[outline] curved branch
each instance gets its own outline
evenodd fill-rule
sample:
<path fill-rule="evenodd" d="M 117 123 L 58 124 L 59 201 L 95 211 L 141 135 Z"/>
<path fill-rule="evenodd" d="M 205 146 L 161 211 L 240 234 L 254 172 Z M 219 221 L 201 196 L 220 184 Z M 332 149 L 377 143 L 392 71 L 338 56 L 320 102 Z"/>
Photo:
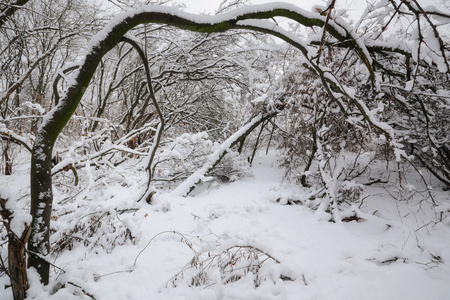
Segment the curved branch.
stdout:
<path fill-rule="evenodd" d="M 10 141 L 21 146 L 26 147 L 24 148 L 30 152 L 32 152 L 32 149 L 24 139 L 20 136 L 10 131 L 6 132 L 2 131 L 0 131 L 0 139 L 7 141 Z"/>
<path fill-rule="evenodd" d="M 160 120 L 160 124 L 159 124 L 153 145 L 150 151 L 150 156 L 147 167 L 148 174 L 148 178 L 147 191 L 149 187 L 152 177 L 153 172 L 152 167 L 153 161 L 156 151 L 159 146 L 163 130 L 164 130 L 165 122 L 164 117 L 155 97 L 154 92 L 152 85 L 150 70 L 146 56 L 144 52 L 138 44 L 133 40 L 129 38 L 124 36 L 121 40 L 126 42 L 133 46 L 138 53 L 143 63 L 146 75 L 147 85 L 148 90 L 149 94 L 154 106 Z"/>
<path fill-rule="evenodd" d="M 106 27 L 93 38 L 89 51 L 72 84 L 68 89 L 62 105 L 54 109 L 49 115 L 48 122 L 43 123 L 42 132 L 52 129 L 48 136 L 53 143 L 77 106 L 92 77 L 94 72 L 102 57 L 117 44 L 125 33 L 139 24 L 152 23 L 163 23 L 183 29 L 199 32 L 219 32 L 234 29 L 252 29 L 272 34 L 275 32 L 264 28 L 240 25 L 240 21 L 254 19 L 264 19 L 276 17 L 287 17 L 307 27 L 318 26 L 324 26 L 325 20 L 322 16 L 301 10 L 295 6 L 281 3 L 274 3 L 271 7 L 267 5 L 255 6 L 240 10 L 217 16 L 197 16 L 181 12 L 167 7 L 155 6 L 146 6 L 138 10 L 130 12 L 115 20 L 113 24 Z M 350 48 L 354 48 L 356 42 L 342 27 L 330 22 L 326 28 L 329 33 Z M 306 57 L 308 52 L 305 45 L 295 44 Z M 277 36 L 287 40 L 292 40 L 278 33 Z"/>
<path fill-rule="evenodd" d="M 60 97 L 57 86 L 58 86 L 59 80 L 63 78 L 66 74 L 77 69 L 80 66 L 78 65 L 73 65 L 75 66 L 71 66 L 59 71 L 56 77 L 54 78 L 52 86 L 53 88 L 54 99 L 55 105 L 58 105 L 60 98 Z M 62 75 L 61 73 L 62 71 Z"/>

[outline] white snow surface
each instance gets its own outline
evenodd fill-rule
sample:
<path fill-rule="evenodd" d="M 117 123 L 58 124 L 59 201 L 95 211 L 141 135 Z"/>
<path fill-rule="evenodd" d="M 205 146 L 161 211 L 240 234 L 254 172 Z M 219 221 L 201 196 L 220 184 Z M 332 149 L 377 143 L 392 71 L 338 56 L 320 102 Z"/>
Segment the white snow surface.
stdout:
<path fill-rule="evenodd" d="M 98 300 L 107 299 L 353 299 L 448 299 L 450 292 L 450 223 L 448 219 L 450 197 L 448 192 L 434 191 L 440 204 L 436 210 L 426 201 L 416 201 L 407 195 L 415 190 L 389 191 L 400 200 L 395 201 L 382 186 L 366 186 L 366 198 L 358 211 L 363 220 L 337 223 L 320 220 L 311 208 L 300 205 L 285 205 L 288 201 L 310 197 L 308 192 L 300 187 L 282 182 L 283 171 L 276 166 L 277 153 L 273 152 L 268 156 L 259 156 L 252 167 L 253 175 L 231 183 L 212 186 L 198 190 L 195 196 L 183 197 L 167 192 L 157 193 L 152 205 L 134 202 L 140 192 L 136 184 L 142 175 L 126 175 L 127 187 L 109 185 L 100 198 L 82 199 L 63 205 L 64 195 L 56 195 L 54 207 L 59 216 L 52 224 L 54 230 L 53 241 L 67 226 L 68 218 L 76 221 L 91 216 L 88 211 L 116 213 L 121 225 L 126 227 L 135 238 L 134 243 L 129 242 L 106 251 L 93 242 L 87 246 L 76 242 L 71 250 L 65 250 L 51 258 L 52 262 L 65 272 L 52 267 L 51 284 L 45 288 L 40 285 L 37 275 L 32 269 L 29 273 L 30 287 L 27 299 L 91 299 L 88 294 Z M 172 279 L 191 263 L 195 250 L 199 260 L 208 261 L 208 255 L 218 255 L 227 250 L 237 254 L 236 246 L 251 246 L 269 255 L 259 271 L 260 286 L 255 287 L 255 275 L 249 272 L 238 281 L 227 283 L 220 280 L 221 273 L 217 263 L 213 261 L 204 268 L 209 277 L 209 284 L 190 287 L 191 279 L 199 270 L 187 269 L 177 279 L 176 288 L 172 284 Z M 0 278 L 0 300 L 12 300 L 11 288 L 3 289 L 10 282 L 6 275 Z M 23 178 L 17 182 L 9 181 L 9 192 L 23 182 Z M 244 265 L 246 261 L 236 263 L 234 274 Z M 136 209 L 122 214 L 116 211 L 128 208 Z M 5 196 L 8 191 L 3 185 L 0 190 Z M 444 217 L 442 221 L 437 221 L 441 212 Z M 98 233 L 107 225 L 102 223 Z"/>

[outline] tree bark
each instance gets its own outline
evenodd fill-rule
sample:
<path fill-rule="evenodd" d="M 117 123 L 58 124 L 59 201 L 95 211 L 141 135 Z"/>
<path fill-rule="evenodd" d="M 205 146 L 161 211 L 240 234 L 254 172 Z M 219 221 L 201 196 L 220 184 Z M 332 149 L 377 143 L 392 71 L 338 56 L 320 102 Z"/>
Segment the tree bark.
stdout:
<path fill-rule="evenodd" d="M 0 198 L 0 215 L 3 219 L 3 223 L 6 229 L 8 238 L 8 274 L 10 278 L 12 291 L 14 300 L 23 300 L 26 296 L 26 292 L 28 288 L 26 268 L 26 250 L 25 246 L 30 233 L 30 228 L 28 225 L 23 232 L 20 238 L 12 231 L 10 226 L 12 218 L 12 212 L 6 208 L 6 199 Z"/>
<path fill-rule="evenodd" d="M 21 238 L 17 238 L 15 234 L 11 232 L 8 235 L 8 260 L 9 272 L 13 294 L 13 300 L 23 300 L 26 296 L 26 292 L 28 288 L 26 268 L 26 258 L 25 254 L 26 250 L 25 247 L 28 236 L 28 229 L 23 234 Z"/>
<path fill-rule="evenodd" d="M 28 242 L 28 249 L 30 254 L 28 258 L 28 266 L 36 269 L 41 278 L 41 282 L 46 285 L 49 281 L 50 263 L 43 258 L 50 254 L 50 222 L 53 196 L 52 191 L 52 176 L 51 172 L 52 162 L 52 153 L 53 143 L 46 133 L 37 134 L 32 153 L 31 164 L 31 207 L 30 211 L 32 218 L 30 238 Z"/>

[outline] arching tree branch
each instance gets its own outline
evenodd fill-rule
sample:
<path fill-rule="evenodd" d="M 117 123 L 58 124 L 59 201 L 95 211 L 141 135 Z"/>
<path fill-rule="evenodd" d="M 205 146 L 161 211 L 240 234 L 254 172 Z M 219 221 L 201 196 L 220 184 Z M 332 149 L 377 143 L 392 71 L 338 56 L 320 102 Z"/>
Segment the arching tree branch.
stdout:
<path fill-rule="evenodd" d="M 149 94 L 159 118 L 160 122 L 157 130 L 153 145 L 151 148 L 147 167 L 148 175 L 147 192 L 149 189 L 153 173 L 153 162 L 155 155 L 157 149 L 158 149 L 163 131 L 164 131 L 165 123 L 164 117 L 160 108 L 157 102 L 154 92 L 152 84 L 151 75 L 147 59 L 145 53 L 142 49 L 137 42 L 125 36 L 121 40 L 128 43 L 133 46 L 138 53 L 142 61 L 145 70 L 147 83 L 147 87 Z"/>

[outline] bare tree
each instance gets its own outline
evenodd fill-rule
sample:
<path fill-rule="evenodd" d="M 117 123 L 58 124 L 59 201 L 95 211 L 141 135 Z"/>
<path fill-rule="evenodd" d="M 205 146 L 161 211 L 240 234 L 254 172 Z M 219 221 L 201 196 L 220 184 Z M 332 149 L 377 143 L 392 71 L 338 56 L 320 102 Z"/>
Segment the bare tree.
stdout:
<path fill-rule="evenodd" d="M 54 17 L 32 29 L 21 29 L 19 21 L 11 23 L 14 30 L 2 28 L 2 41 L 7 41 L 0 55 L 3 69 L 10 71 L 1 77 L 2 91 L 0 103 L 4 126 L 0 128 L 0 137 L 25 147 L 30 143 L 10 129 L 16 115 L 21 118 L 33 118 L 32 127 L 26 129 L 33 141 L 31 161 L 31 209 L 32 221 L 28 243 L 29 266 L 36 268 L 44 285 L 49 283 L 50 225 L 53 197 L 52 175 L 71 168 L 77 179 L 76 169 L 82 162 L 60 165 L 57 170 L 53 169 L 55 144 L 71 138 L 82 139 L 86 145 L 75 150 L 85 152 L 86 161 L 118 152 L 148 157 L 149 186 L 156 164 L 155 156 L 164 129 L 174 136 L 185 131 L 218 131 L 234 116 L 225 105 L 225 95 L 236 92 L 244 100 L 247 93 L 253 97 L 250 121 L 239 129 L 237 120 L 229 132 L 237 131 L 224 141 L 221 148 L 209 156 L 204 165 L 177 189 L 184 196 L 235 146 L 243 145 L 246 138 L 257 128 L 271 125 L 284 140 L 287 168 L 304 185 L 308 184 L 307 174 L 314 160 L 320 160 L 320 179 L 325 187 L 327 196 L 322 209 L 336 203 L 336 194 L 331 187 L 332 180 L 338 180 L 342 170 L 331 170 L 329 157 L 339 155 L 343 149 L 359 153 L 366 150 L 372 139 L 384 139 L 395 158 L 426 166 L 440 181 L 450 184 L 448 130 L 448 97 L 449 52 L 447 42 L 433 21 L 434 17 L 449 19 L 448 15 L 439 11 L 426 11 L 415 1 L 407 2 L 391 0 L 389 11 L 375 5 L 362 20 L 352 27 L 334 6 L 335 1 L 315 12 L 307 12 L 294 6 L 280 3 L 233 10 L 216 16 L 195 16 L 168 7 L 146 6 L 119 16 L 92 38 L 84 56 L 76 64 L 60 69 L 66 61 L 77 60 L 78 56 L 67 42 L 74 36 L 83 38 L 85 33 L 98 25 L 94 17 L 81 26 L 73 26 L 80 15 L 69 15 L 66 23 L 53 24 Z M 419 30 L 416 39 L 405 38 L 411 47 L 390 43 L 388 39 L 393 32 L 387 28 L 400 17 Z M 261 35 L 269 34 L 286 42 L 286 47 L 272 46 L 268 49 L 245 49 L 253 35 L 244 36 L 237 32 L 254 32 L 262 42 Z M 40 48 L 22 47 L 29 39 L 35 37 Z M 282 17 L 292 25 L 286 30 L 277 22 Z M 183 39 L 173 27 L 192 32 Z M 27 63 L 14 57 L 26 51 Z M 59 138 L 62 131 L 73 128 L 68 137 Z M 25 89 L 33 99 L 23 99 Z M 224 138 L 222 132 L 214 137 L 218 140 Z M 136 140 L 146 146 L 141 148 L 136 146 Z M 102 147 L 108 137 L 112 143 Z M 123 10 L 123 3 L 113 2 Z M 37 22 L 38 17 L 30 15 L 31 20 Z M 55 108 L 45 114 L 55 102 Z M 117 159 L 113 164 L 118 164 L 124 159 Z M 125 40 L 132 48 L 120 42 Z M 69 123 L 74 114 L 78 117 Z"/>
<path fill-rule="evenodd" d="M 341 82 L 333 72 L 322 64 L 323 55 L 319 55 L 325 45 L 330 42 L 351 50 L 365 70 L 373 99 L 377 99 L 382 96 L 377 71 L 389 75 L 390 71 L 381 65 L 381 58 L 387 53 L 399 53 L 408 56 L 404 50 L 393 47 L 367 45 L 361 42 L 361 37 L 350 31 L 340 20 L 331 18 L 332 5 L 324 10 L 329 12 L 326 17 L 321 14 L 313 15 L 293 6 L 279 4 L 269 9 L 264 6 L 256 6 L 243 11 L 232 12 L 223 16 L 193 19 L 191 15 L 181 13 L 176 10 L 154 7 L 132 12 L 115 21 L 112 26 L 107 27 L 92 40 L 90 50 L 84 59 L 60 103 L 46 117 L 38 133 L 33 147 L 31 176 L 32 202 L 31 210 L 33 219 L 32 230 L 28 246 L 31 253 L 40 253 L 30 257 L 29 264 L 37 269 L 42 278 L 43 283 L 48 283 L 49 273 L 49 264 L 43 257 L 49 253 L 49 228 L 52 199 L 51 158 L 53 146 L 59 134 L 72 116 L 89 84 L 92 77 L 103 56 L 118 44 L 124 34 L 139 24 L 152 23 L 168 24 L 181 28 L 201 32 L 219 32 L 235 29 L 251 30 L 270 34 L 280 38 L 290 44 L 302 53 L 302 59 L 317 75 L 331 102 L 336 104 L 344 113 L 349 113 L 348 109 L 353 108 L 352 114 L 359 116 L 362 123 L 380 132 L 394 145 L 394 149 L 399 156 L 403 153 L 397 141 L 393 127 L 375 117 L 374 113 L 366 103 Z M 322 39 L 318 40 L 319 51 L 314 52 L 299 39 L 271 22 L 263 20 L 274 17 L 286 17 L 299 24 L 313 28 L 321 28 L 330 35 L 329 41 Z M 441 55 L 445 65 L 447 58 Z"/>

